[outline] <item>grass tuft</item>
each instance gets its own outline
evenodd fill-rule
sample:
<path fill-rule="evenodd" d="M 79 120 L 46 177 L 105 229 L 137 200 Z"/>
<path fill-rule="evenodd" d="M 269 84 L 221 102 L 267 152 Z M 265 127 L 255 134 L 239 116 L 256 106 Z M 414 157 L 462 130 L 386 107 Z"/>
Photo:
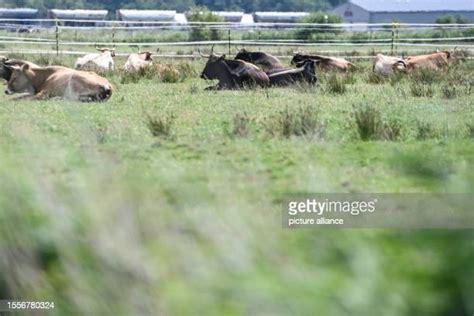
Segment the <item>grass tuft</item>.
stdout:
<path fill-rule="evenodd" d="M 345 81 L 344 80 L 341 76 L 336 74 L 332 74 L 327 80 L 327 91 L 332 94 L 345 94 L 347 90 Z"/>
<path fill-rule="evenodd" d="M 149 114 L 146 114 L 145 118 L 145 122 L 153 137 L 163 137 L 167 138 L 172 136 L 172 127 L 174 123 L 175 119 L 175 115 L 167 113 L 161 116 Z"/>

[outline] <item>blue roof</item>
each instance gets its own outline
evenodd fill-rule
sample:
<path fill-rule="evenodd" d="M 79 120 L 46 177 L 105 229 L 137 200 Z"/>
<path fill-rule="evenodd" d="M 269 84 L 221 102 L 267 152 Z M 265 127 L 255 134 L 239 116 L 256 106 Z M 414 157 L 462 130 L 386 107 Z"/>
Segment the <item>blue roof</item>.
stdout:
<path fill-rule="evenodd" d="M 361 7 L 366 10 L 372 12 L 408 12 L 447 11 L 474 11 L 474 0 L 351 0 L 350 2 Z"/>

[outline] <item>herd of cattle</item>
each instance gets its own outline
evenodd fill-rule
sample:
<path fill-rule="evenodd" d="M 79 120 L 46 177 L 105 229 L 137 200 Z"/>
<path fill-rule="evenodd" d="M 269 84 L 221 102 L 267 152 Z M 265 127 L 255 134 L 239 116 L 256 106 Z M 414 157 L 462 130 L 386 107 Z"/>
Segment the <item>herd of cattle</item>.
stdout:
<path fill-rule="evenodd" d="M 111 97 L 113 89 L 109 81 L 90 70 L 97 69 L 111 71 L 115 69 L 114 57 L 115 53 L 113 49 L 101 48 L 99 53 L 91 54 L 78 58 L 73 69 L 61 66 L 50 66 L 42 67 L 28 61 L 8 58 L 0 56 L 0 77 L 7 81 L 6 94 L 23 93 L 21 98 L 40 99 L 60 98 L 83 101 L 106 101 Z M 292 67 L 285 67 L 277 57 L 261 52 L 251 52 L 243 49 L 238 52 L 234 59 L 227 59 L 225 55 L 216 55 L 212 50 L 210 55 L 200 55 L 208 59 L 200 78 L 207 80 L 218 80 L 217 84 L 206 89 L 236 89 L 252 86 L 270 87 L 275 86 L 285 86 L 300 82 L 306 82 L 314 85 L 317 81 L 316 68 L 328 71 L 339 71 L 346 72 L 353 68 L 357 68 L 354 64 L 342 58 L 314 55 L 295 54 L 291 62 Z M 420 68 L 439 69 L 448 65 L 451 54 L 447 50 L 426 55 L 412 56 L 401 58 L 379 54 L 374 57 L 373 72 L 379 75 L 387 76 L 397 72 L 410 72 Z M 137 52 L 129 55 L 123 70 L 130 73 L 138 72 L 151 67 L 161 70 L 177 71 L 167 64 L 153 64 L 152 52 Z"/>

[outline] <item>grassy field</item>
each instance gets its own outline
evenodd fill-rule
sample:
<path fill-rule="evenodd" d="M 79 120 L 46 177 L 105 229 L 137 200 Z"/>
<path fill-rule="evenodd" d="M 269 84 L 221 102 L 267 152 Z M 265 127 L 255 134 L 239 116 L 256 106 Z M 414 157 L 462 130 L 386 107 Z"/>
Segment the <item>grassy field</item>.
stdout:
<path fill-rule="evenodd" d="M 426 72 L 383 79 L 370 74 L 370 64 L 362 64 L 358 71 L 342 75 L 319 73 L 320 84 L 314 88 L 302 85 L 288 88 L 208 92 L 203 89 L 211 84 L 197 78 L 204 62 L 198 61 L 177 64 L 183 75 L 177 78 L 158 78 L 152 75 L 140 80 L 119 74 L 106 74 L 116 89 L 110 101 L 101 104 L 58 101 L 15 101 L 5 95 L 0 95 L 0 297 L 55 301 L 56 307 L 49 315 L 200 315 L 472 315 L 474 311 L 474 234 L 472 230 L 282 230 L 280 203 L 285 197 L 300 193 L 353 192 L 474 192 L 474 135 L 473 62 L 461 62 L 440 73 Z M 72 58 L 60 62 L 72 66 Z"/>

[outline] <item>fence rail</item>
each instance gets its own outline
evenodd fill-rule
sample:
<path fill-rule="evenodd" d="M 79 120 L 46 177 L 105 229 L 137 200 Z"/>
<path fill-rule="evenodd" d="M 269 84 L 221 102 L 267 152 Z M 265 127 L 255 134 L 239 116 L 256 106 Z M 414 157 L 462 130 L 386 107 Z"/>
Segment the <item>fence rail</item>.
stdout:
<path fill-rule="evenodd" d="M 406 51 L 417 51 L 439 49 L 449 49 L 458 48 L 474 52 L 474 24 L 380 23 L 371 24 L 365 23 L 350 24 L 346 23 L 335 24 L 313 23 L 260 23 L 246 24 L 231 22 L 191 22 L 181 25 L 175 22 L 137 21 L 84 20 L 30 19 L 0 19 L 0 29 L 8 22 L 10 26 L 21 28 L 35 27 L 51 29 L 55 31 L 52 38 L 39 37 L 41 32 L 27 32 L 22 35 L 0 35 L 0 44 L 4 47 L 8 44 L 9 50 L 5 49 L 3 53 L 40 52 L 44 54 L 50 54 L 50 50 L 41 49 L 31 50 L 20 46 L 53 46 L 55 54 L 75 55 L 87 53 L 73 48 L 76 47 L 92 47 L 96 46 L 123 47 L 137 46 L 142 47 L 185 47 L 194 48 L 198 46 L 227 45 L 230 53 L 232 46 L 282 47 L 303 48 L 322 48 L 328 52 L 331 47 L 339 48 L 338 54 L 348 53 L 355 50 L 361 50 L 356 58 L 367 55 L 367 49 L 371 47 L 383 52 L 388 48 L 391 55 L 396 54 L 399 49 Z M 203 41 L 132 41 L 117 41 L 115 34 L 120 30 L 170 30 L 181 32 L 202 27 L 227 29 L 228 33 L 226 40 Z M 281 30 L 287 28 L 293 30 L 310 30 L 317 33 L 320 29 L 322 35 L 334 30 L 345 31 L 364 30 L 367 34 L 368 39 L 355 38 L 349 35 L 345 38 L 309 40 L 295 39 L 232 39 L 231 31 L 241 31 L 248 28 L 252 30 Z M 81 32 L 87 30 L 106 31 L 111 35 L 102 36 L 99 41 L 86 41 L 68 40 L 61 37 L 61 30 L 75 30 Z M 455 35 L 467 35 L 448 37 L 449 32 L 438 33 L 444 37 L 416 37 L 416 31 L 427 30 L 470 30 L 465 33 L 456 32 Z M 415 32 L 407 37 L 399 35 L 402 30 L 409 30 Z M 194 55 L 174 54 L 167 55 L 177 58 L 185 57 L 192 58 Z M 64 25 L 70 23 L 90 24 L 93 26 L 75 25 Z M 384 31 L 374 38 L 372 34 L 379 31 Z M 22 24 L 10 24 L 14 22 Z"/>

